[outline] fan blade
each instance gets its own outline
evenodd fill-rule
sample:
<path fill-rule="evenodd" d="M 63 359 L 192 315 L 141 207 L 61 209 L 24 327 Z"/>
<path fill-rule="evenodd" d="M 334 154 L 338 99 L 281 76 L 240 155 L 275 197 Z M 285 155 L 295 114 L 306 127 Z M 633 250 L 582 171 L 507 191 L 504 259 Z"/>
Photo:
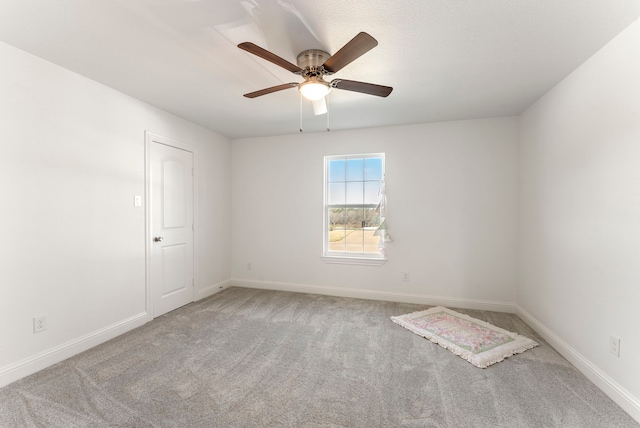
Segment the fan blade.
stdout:
<path fill-rule="evenodd" d="M 330 87 L 344 90 L 353 91 L 382 97 L 386 97 L 392 92 L 393 88 L 391 87 L 368 83 L 356 81 L 341 79 L 335 79 L 330 83 Z"/>
<path fill-rule="evenodd" d="M 244 93 L 244 97 L 250 98 L 254 98 L 275 92 L 298 86 L 298 83 L 287 83 L 284 84 L 268 88 L 245 94 Z"/>
<path fill-rule="evenodd" d="M 278 56 L 250 42 L 243 42 L 238 45 L 239 48 L 273 63 L 294 73 L 298 73 L 303 72 L 301 68 Z"/>
<path fill-rule="evenodd" d="M 335 73 L 376 46 L 378 43 L 374 38 L 365 32 L 361 32 L 328 59 L 323 65 L 326 70 L 330 73 Z"/>

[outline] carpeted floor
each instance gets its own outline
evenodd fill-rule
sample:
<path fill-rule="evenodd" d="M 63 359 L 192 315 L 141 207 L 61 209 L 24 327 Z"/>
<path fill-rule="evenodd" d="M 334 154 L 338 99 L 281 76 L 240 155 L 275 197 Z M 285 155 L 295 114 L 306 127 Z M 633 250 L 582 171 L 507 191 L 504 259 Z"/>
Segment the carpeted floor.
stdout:
<path fill-rule="evenodd" d="M 635 427 L 639 425 L 513 314 L 465 310 L 458 311 L 536 340 L 540 346 L 485 369 L 479 369 L 446 350 L 393 323 L 388 317 L 420 310 L 426 306 L 231 287 L 207 299 L 189 305 L 165 315 L 133 331 L 0 390 L 0 427 L 372 427 L 509 427 Z"/>

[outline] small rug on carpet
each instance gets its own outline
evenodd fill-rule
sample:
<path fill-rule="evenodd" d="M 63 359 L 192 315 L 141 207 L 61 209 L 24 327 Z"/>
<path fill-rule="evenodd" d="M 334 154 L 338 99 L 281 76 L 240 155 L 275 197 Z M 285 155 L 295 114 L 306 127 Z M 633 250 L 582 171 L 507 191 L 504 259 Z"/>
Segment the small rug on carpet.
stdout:
<path fill-rule="evenodd" d="M 426 338 L 468 361 L 476 367 L 485 368 L 515 354 L 521 353 L 539 345 L 534 341 L 516 333 L 510 332 L 488 323 L 454 311 L 441 306 L 400 316 L 391 317 L 392 321 L 421 336 Z"/>

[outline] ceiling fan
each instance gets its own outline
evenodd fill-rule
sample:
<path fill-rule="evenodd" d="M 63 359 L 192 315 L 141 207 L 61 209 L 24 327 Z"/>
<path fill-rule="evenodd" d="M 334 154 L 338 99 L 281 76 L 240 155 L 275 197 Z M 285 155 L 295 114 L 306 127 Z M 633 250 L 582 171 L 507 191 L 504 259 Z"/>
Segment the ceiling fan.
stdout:
<path fill-rule="evenodd" d="M 304 78 L 302 83 L 287 83 L 244 94 L 248 98 L 254 98 L 286 89 L 296 87 L 303 96 L 312 101 L 324 100 L 324 98 L 333 88 L 356 92 L 383 97 L 387 97 L 392 91 L 392 87 L 338 78 L 328 82 L 324 80 L 324 76 L 332 75 L 376 46 L 378 42 L 371 36 L 365 32 L 361 32 L 351 40 L 333 55 L 318 49 L 305 50 L 298 55 L 296 65 L 250 42 L 239 43 L 239 48 L 273 63 Z"/>

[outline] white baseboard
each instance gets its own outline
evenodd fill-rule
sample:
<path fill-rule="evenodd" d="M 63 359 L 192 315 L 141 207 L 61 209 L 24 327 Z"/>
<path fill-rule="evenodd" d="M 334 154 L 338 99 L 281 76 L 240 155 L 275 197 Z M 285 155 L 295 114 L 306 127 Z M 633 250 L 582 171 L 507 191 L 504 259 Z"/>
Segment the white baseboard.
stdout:
<path fill-rule="evenodd" d="M 89 349 L 136 328 L 153 319 L 150 315 L 144 312 L 73 340 L 40 353 L 5 367 L 0 368 L 0 387 L 2 387 L 73 356 Z"/>
<path fill-rule="evenodd" d="M 39 371 L 118 336 L 138 327 L 153 319 L 151 315 L 144 312 L 92 333 L 86 335 L 4 367 L 0 367 L 0 388 Z M 231 280 L 226 280 L 198 290 L 196 294 L 196 301 L 212 295 L 229 286 Z"/>
<path fill-rule="evenodd" d="M 640 423 L 640 399 L 634 396 L 612 379 L 605 373 L 574 349 L 558 336 L 521 307 L 516 304 L 516 313 L 522 320 L 539 334 L 557 351 L 581 372 L 617 404 L 627 412 L 632 417 Z"/>
<path fill-rule="evenodd" d="M 231 280 L 225 280 L 198 290 L 196 294 L 195 300 L 197 301 L 205 298 L 215 294 L 230 286 Z"/>
<path fill-rule="evenodd" d="M 515 312 L 515 303 L 507 302 L 466 299 L 406 293 L 396 293 L 384 291 L 340 287 L 321 285 L 315 285 L 269 281 L 264 281 L 234 278 L 230 280 L 230 285 L 234 286 L 250 288 L 297 292 L 374 300 L 381 300 L 406 303 L 422 304 L 432 306 L 445 306 L 453 308 L 458 308 L 513 313 Z"/>

